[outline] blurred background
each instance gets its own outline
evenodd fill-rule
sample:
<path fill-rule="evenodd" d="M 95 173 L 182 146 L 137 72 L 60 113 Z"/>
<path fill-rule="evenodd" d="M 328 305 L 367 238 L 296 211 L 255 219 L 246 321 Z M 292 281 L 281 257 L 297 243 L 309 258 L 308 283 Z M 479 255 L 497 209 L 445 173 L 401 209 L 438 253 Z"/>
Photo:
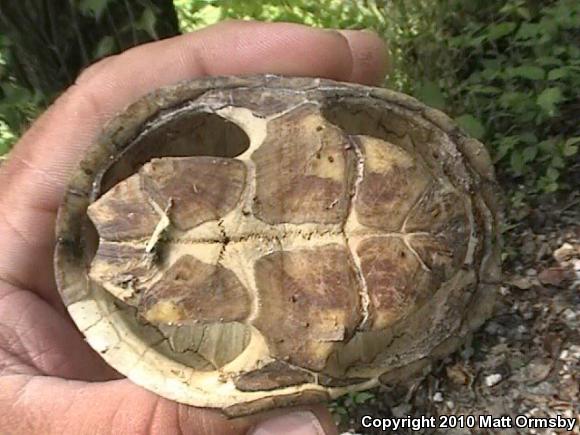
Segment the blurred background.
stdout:
<path fill-rule="evenodd" d="M 5 154 L 37 115 L 71 84 L 83 68 L 99 59 L 138 44 L 191 31 L 218 21 L 232 18 L 298 22 L 320 27 L 375 30 L 390 43 L 394 66 L 393 72 L 385 81 L 385 86 L 414 95 L 426 103 L 446 111 L 467 131 L 487 144 L 497 164 L 500 177 L 510 179 L 529 192 L 551 192 L 570 188 L 569 170 L 577 169 L 580 132 L 578 117 L 580 110 L 580 3 L 576 0 L 463 0 L 289 0 L 285 1 L 211 0 L 22 0 L 1 2 L 0 11 L 0 155 Z"/>

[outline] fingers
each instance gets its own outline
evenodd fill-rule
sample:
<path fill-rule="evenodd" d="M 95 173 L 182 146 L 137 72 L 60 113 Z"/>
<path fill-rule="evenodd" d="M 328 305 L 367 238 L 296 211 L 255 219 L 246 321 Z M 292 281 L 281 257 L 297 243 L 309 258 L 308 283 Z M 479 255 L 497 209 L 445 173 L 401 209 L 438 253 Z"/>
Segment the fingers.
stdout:
<path fill-rule="evenodd" d="M 8 433 L 29 434 L 101 434 L 105 433 L 124 434 L 171 434 L 175 433 L 205 435 L 216 434 L 241 435 L 253 430 L 255 435 L 263 435 L 276 433 L 308 435 L 336 435 L 336 429 L 328 412 L 321 407 L 300 408 L 298 413 L 292 414 L 287 410 L 235 419 L 227 419 L 218 411 L 196 408 L 179 404 L 159 397 L 125 380 L 112 381 L 103 383 L 88 383 L 45 377 L 12 376 L 0 379 L 0 427 Z M 282 431 L 271 432 L 278 429 Z"/>
<path fill-rule="evenodd" d="M 141 96 L 161 86 L 204 75 L 272 73 L 287 75 L 316 76 L 346 81 L 355 80 L 367 83 L 384 74 L 385 53 L 381 42 L 369 33 L 362 38 L 351 32 L 341 33 L 285 23 L 226 22 L 189 34 L 141 46 L 103 61 L 88 69 L 79 79 L 33 126 L 17 145 L 0 172 L 0 183 L 3 187 L 0 202 L 0 243 L 4 247 L 0 265 L 0 278 L 15 285 L 35 290 L 49 301 L 56 303 L 51 262 L 55 212 L 61 200 L 70 173 L 108 118 Z"/>

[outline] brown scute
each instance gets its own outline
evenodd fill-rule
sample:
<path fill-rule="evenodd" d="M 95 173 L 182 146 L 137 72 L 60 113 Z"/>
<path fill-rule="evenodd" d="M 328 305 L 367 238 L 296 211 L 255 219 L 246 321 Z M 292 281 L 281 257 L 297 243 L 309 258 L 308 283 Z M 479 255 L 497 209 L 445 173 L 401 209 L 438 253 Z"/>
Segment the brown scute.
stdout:
<path fill-rule="evenodd" d="M 412 150 L 413 147 L 408 136 L 409 132 L 417 127 L 407 118 L 401 116 L 392 111 L 387 108 L 376 105 L 361 104 L 357 99 L 342 98 L 338 99 L 330 98 L 324 101 L 324 105 L 322 111 L 326 119 L 349 135 L 359 135 L 377 138 L 401 147 L 407 150 Z"/>
<path fill-rule="evenodd" d="M 246 173 L 246 168 L 243 162 L 234 159 L 213 157 L 158 158 L 145 165 L 140 172 L 144 189 L 148 192 L 152 199 L 163 209 L 169 208 L 169 214 L 172 225 L 181 230 L 188 230 L 206 221 L 219 219 L 234 208 L 240 199 L 245 185 Z"/>
<path fill-rule="evenodd" d="M 112 241 L 122 241 L 149 237 L 159 221 L 159 216 L 149 202 L 146 194 L 142 191 L 138 175 L 135 175 L 118 184 L 105 194 L 99 200 L 88 207 L 87 213 L 97 230 L 101 238 Z"/>
<path fill-rule="evenodd" d="M 254 324 L 266 338 L 275 358 L 289 362 L 294 365 L 317 371 L 324 369 L 328 355 L 350 337 L 361 319 L 357 280 L 347 250 L 341 245 L 333 244 L 322 247 L 303 250 L 274 252 L 259 259 L 255 266 L 256 281 L 260 300 L 260 309 Z"/>
<path fill-rule="evenodd" d="M 405 225 L 405 231 L 410 232 L 430 232 L 435 234 L 439 232 L 454 219 L 461 219 L 461 226 L 468 226 L 467 217 L 467 213 L 464 199 L 456 192 L 449 187 L 445 187 L 439 183 L 433 182 L 425 191 L 423 195 L 410 212 Z"/>
<path fill-rule="evenodd" d="M 99 245 L 95 258 L 104 261 L 113 266 L 121 267 L 126 266 L 130 262 L 134 260 L 139 260 L 143 258 L 145 253 L 145 245 L 134 245 L 125 243 L 102 241 Z"/>
<path fill-rule="evenodd" d="M 170 325 L 162 324 L 155 327 L 166 338 L 158 348 L 166 355 L 196 369 L 205 371 L 219 369 L 233 360 L 242 353 L 249 343 L 251 335 L 249 326 L 239 322 L 213 322 L 215 323 L 180 325 Z"/>
<path fill-rule="evenodd" d="M 290 386 L 307 383 L 311 383 L 315 382 L 314 376 L 309 372 L 295 368 L 281 361 L 274 361 L 259 369 L 249 372 L 243 374 L 233 381 L 240 391 L 265 391 Z"/>
<path fill-rule="evenodd" d="M 221 266 L 204 263 L 189 255 L 184 255 L 164 273 L 163 277 L 144 293 L 139 304 L 139 310 L 143 317 L 152 323 L 159 324 L 176 324 L 216 322 L 220 321 L 225 322 L 245 319 L 250 313 L 250 299 L 247 291 L 237 278 L 233 272 Z"/>
<path fill-rule="evenodd" d="M 463 261 L 463 257 L 458 259 L 456 254 L 451 247 L 447 245 L 446 240 L 441 237 L 427 235 L 417 234 L 409 237 L 409 243 L 421 259 L 426 266 L 430 269 L 433 276 L 437 281 L 442 282 L 450 278 L 455 271 L 457 267 Z"/>
<path fill-rule="evenodd" d="M 421 264 L 414 254 L 409 250 L 402 239 L 398 237 L 371 237 L 361 242 L 357 248 L 357 254 L 360 258 L 362 273 L 367 285 L 370 301 L 369 311 L 372 321 L 372 329 L 380 329 L 388 326 L 413 311 L 439 287 L 430 273 L 422 268 Z"/>
<path fill-rule="evenodd" d="M 149 285 L 157 272 L 157 268 L 152 265 L 151 258 L 145 255 L 145 246 L 133 245 L 116 242 L 101 241 L 95 256 L 92 261 L 90 271 L 90 276 L 93 281 L 100 285 L 105 286 L 114 294 L 128 304 L 132 305 L 136 302 L 132 299 L 134 293 L 139 292 Z"/>
<path fill-rule="evenodd" d="M 303 105 L 269 122 L 264 143 L 251 155 L 256 167 L 256 195 L 254 199 L 255 216 L 268 223 L 316 223 L 327 224 L 343 222 L 346 218 L 349 206 L 349 186 L 352 172 L 353 154 L 348 148 L 347 137 L 338 129 L 326 121 L 320 114 L 317 107 L 312 105 Z"/>
<path fill-rule="evenodd" d="M 400 231 L 406 216 L 427 186 L 430 176 L 422 163 L 401 148 L 390 143 L 372 137 L 359 136 L 358 138 L 364 157 L 364 173 L 355 200 L 355 208 L 360 223 L 370 227 L 388 231 Z"/>
<path fill-rule="evenodd" d="M 198 325 L 202 329 L 199 341 L 195 343 L 197 353 L 212 363 L 214 367 L 219 369 L 239 356 L 249 343 L 251 335 L 249 326 L 244 323 L 238 322 L 215 322 L 210 324 Z"/>
<path fill-rule="evenodd" d="M 468 217 L 468 211 L 465 199 L 450 187 L 445 187 L 441 182 L 433 182 L 426 190 L 424 194 L 409 213 L 406 221 L 404 230 L 409 233 L 416 232 L 428 232 L 436 238 L 438 243 L 444 251 L 447 251 L 454 267 L 459 267 L 464 263 L 469 241 L 470 224 Z M 429 263 L 429 258 L 424 258 L 425 263 Z M 433 240 L 428 243 L 433 244 Z"/>

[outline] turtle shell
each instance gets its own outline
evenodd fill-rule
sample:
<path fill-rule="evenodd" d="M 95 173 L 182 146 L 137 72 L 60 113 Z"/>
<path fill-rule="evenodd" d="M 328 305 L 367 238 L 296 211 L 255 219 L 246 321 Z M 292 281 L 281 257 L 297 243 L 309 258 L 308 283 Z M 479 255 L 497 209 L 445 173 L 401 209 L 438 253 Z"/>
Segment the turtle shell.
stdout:
<path fill-rule="evenodd" d="M 459 130 L 448 117 L 408 96 L 388 90 L 317 79 L 269 76 L 213 77 L 164 88 L 138 101 L 108 124 L 73 176 L 59 212 L 55 261 L 58 286 L 69 313 L 92 347 L 113 367 L 140 385 L 170 399 L 197 406 L 221 408 L 231 416 L 279 406 L 325 400 L 352 391 L 399 383 L 426 369 L 430 362 L 451 352 L 489 315 L 499 272 L 498 228 L 493 169 L 485 147 Z"/>

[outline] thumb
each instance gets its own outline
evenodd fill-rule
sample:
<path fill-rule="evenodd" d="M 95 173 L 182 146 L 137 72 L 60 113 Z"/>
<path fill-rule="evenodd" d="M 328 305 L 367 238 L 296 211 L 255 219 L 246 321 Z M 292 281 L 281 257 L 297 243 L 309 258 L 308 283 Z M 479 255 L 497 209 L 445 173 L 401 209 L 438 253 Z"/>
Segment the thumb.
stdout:
<path fill-rule="evenodd" d="M 202 409 L 184 405 L 162 398 L 134 384 L 127 379 L 93 383 L 49 377 L 18 375 L 0 376 L 0 427 L 8 433 L 29 434 L 138 434 L 184 434 L 207 435 L 213 434 L 244 435 L 250 433 L 254 435 L 280 434 L 321 435 L 336 435 L 336 429 L 327 410 L 320 407 L 304 407 L 291 410 L 281 410 L 230 420 L 217 410 Z"/>
<path fill-rule="evenodd" d="M 322 435 L 337 434 L 336 428 L 327 410 L 320 409 L 320 413 L 315 413 L 310 410 L 297 410 L 268 419 L 261 422 L 250 431 L 250 435 L 276 435 L 280 434 L 291 435 Z"/>

